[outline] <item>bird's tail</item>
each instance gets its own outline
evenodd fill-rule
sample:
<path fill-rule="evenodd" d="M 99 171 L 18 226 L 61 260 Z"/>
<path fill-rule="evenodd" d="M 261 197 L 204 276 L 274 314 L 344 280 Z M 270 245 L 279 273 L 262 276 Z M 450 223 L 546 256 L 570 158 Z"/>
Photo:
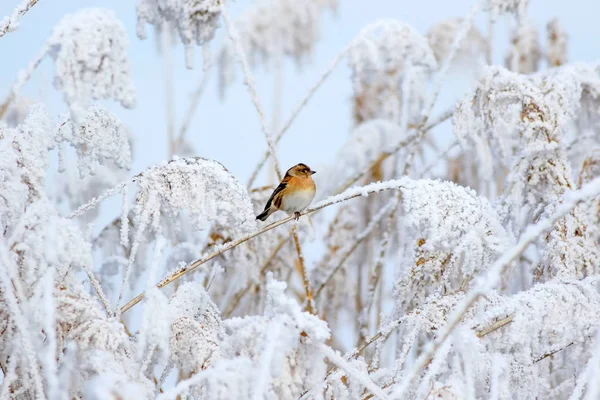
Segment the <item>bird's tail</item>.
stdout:
<path fill-rule="evenodd" d="M 263 221 L 264 221 L 270 216 L 271 212 L 270 213 L 271 209 L 270 208 L 266 208 L 264 211 L 257 216 L 256 215 L 256 219 Z"/>

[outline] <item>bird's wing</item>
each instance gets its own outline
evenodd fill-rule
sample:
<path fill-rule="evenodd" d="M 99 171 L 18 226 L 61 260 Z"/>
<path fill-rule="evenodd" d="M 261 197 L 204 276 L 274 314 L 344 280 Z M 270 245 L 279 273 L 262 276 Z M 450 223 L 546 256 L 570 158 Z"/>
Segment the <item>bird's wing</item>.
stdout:
<path fill-rule="evenodd" d="M 287 186 L 289 180 L 287 176 L 286 176 L 274 191 L 267 202 L 265 207 L 264 210 L 266 210 L 270 208 L 272 204 L 273 200 L 275 200 L 275 205 L 278 209 L 281 205 L 281 201 L 276 201 L 279 199 L 276 199 L 277 195 L 283 191 Z"/>

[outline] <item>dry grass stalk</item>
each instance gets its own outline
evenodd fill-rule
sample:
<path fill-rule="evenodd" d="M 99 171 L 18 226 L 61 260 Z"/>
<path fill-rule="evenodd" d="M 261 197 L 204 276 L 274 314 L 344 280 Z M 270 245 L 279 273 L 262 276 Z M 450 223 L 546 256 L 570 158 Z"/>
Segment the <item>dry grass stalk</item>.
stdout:
<path fill-rule="evenodd" d="M 303 280 L 303 283 L 306 291 L 307 309 L 311 314 L 316 314 L 313 295 L 313 290 L 311 286 L 309 278 L 306 270 L 304 258 L 300 241 L 298 235 L 297 229 L 297 225 L 295 225 L 292 230 L 292 234 L 294 241 L 298 257 L 298 264 L 297 264 L 299 272 Z"/>

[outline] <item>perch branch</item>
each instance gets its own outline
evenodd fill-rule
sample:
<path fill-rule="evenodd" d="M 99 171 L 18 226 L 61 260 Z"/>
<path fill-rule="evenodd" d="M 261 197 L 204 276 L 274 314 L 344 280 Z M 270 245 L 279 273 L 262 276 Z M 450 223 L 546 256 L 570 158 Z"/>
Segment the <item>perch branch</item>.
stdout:
<path fill-rule="evenodd" d="M 223 253 L 257 236 L 293 220 L 295 216 L 288 216 L 265 227 L 227 243 L 213 252 L 177 270 L 166 277 L 155 286 L 162 288 L 172 282 L 196 269 L 200 266 L 213 259 Z M 361 196 L 366 196 L 380 191 L 400 189 L 405 181 L 401 180 L 392 180 L 370 184 L 365 186 L 348 189 L 344 193 L 327 198 L 302 212 L 301 215 L 305 215 L 327 207 L 337 203 L 343 202 Z M 121 312 L 124 313 L 138 303 L 145 297 L 143 292 L 122 307 Z"/>

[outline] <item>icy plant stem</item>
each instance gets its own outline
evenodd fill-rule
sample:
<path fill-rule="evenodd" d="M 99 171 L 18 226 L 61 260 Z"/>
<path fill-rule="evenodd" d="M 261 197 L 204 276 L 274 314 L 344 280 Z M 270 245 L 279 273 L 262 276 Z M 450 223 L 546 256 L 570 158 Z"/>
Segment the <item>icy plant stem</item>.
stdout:
<path fill-rule="evenodd" d="M 281 326 L 277 321 L 272 321 L 267 331 L 264 341 L 260 365 L 260 370 L 258 374 L 258 380 L 255 384 L 253 392 L 252 400 L 259 400 L 264 399 L 265 394 L 268 390 L 268 382 L 271 375 L 271 364 L 276 348 L 277 341 L 278 343 Z"/>
<path fill-rule="evenodd" d="M 307 310 L 312 314 L 316 314 L 313 296 L 313 292 L 308 275 L 306 270 L 304 258 L 297 230 L 297 223 L 293 228 L 292 233 L 294 240 L 295 246 L 298 256 L 298 261 L 299 271 L 302 277 L 306 293 L 307 305 Z"/>
<path fill-rule="evenodd" d="M 438 333 L 435 340 L 426 345 L 423 351 L 413 366 L 407 373 L 394 394 L 394 398 L 403 398 L 411 383 L 425 366 L 434 358 L 437 352 L 442 346 L 459 323 L 466 312 L 481 296 L 486 294 L 497 285 L 505 268 L 522 254 L 527 248 L 532 243 L 542 234 L 552 228 L 555 223 L 567 214 L 581 202 L 600 194 L 600 177 L 597 177 L 579 190 L 565 194 L 563 203 L 558 205 L 553 215 L 527 227 L 516 245 L 504 252 L 502 256 L 489 268 L 485 277 L 478 278 L 474 286 L 459 303 L 447 319 L 447 323 Z"/>
<path fill-rule="evenodd" d="M 39 372 L 38 362 L 36 357 L 35 350 L 26 318 L 19 303 L 23 304 L 24 300 L 18 293 L 22 293 L 20 282 L 14 268 L 14 263 L 10 258 L 5 243 L 0 243 L 0 269 L 2 272 L 0 282 L 3 292 L 3 298 L 6 304 L 7 311 L 11 314 L 17 331 L 19 332 L 20 338 L 16 338 L 17 342 L 21 342 L 20 350 L 27 361 L 29 365 L 29 373 L 33 379 L 36 393 L 36 399 L 45 399 L 43 382 Z"/>
<path fill-rule="evenodd" d="M 269 151 L 273 157 L 276 172 L 279 180 L 283 177 L 280 169 L 280 165 L 276 155 L 269 127 L 265 116 L 264 109 L 260 101 L 253 76 L 252 75 L 238 35 L 238 32 L 230 18 L 225 0 L 220 0 L 220 5 L 223 18 L 224 19 L 228 34 L 234 45 L 237 59 L 243 72 L 246 84 L 249 90 L 255 107 L 258 113 L 264 135 L 267 142 Z"/>
<path fill-rule="evenodd" d="M 2 21 L 0 21 L 0 38 L 4 36 L 6 33 L 17 29 L 21 18 L 39 1 L 37 0 L 23 0 L 20 5 L 17 6 L 10 17 L 6 18 Z"/>
<path fill-rule="evenodd" d="M 46 381 L 48 389 L 48 398 L 52 400 L 60 398 L 61 393 L 59 391 L 58 369 L 56 355 L 57 343 L 56 326 L 56 322 L 55 318 L 56 314 L 55 299 L 53 295 L 54 285 L 54 269 L 49 267 L 43 281 L 44 289 L 43 293 L 45 310 L 44 315 L 44 327 L 46 334 L 46 347 L 44 355 L 43 369 L 46 377 Z"/>
<path fill-rule="evenodd" d="M 131 179 L 122 182 L 110 189 L 106 191 L 99 196 L 94 198 L 87 203 L 81 206 L 76 210 L 66 217 L 70 219 L 77 217 L 92 209 L 105 199 L 123 191 L 131 181 Z"/>
<path fill-rule="evenodd" d="M 325 345 L 320 345 L 321 350 L 329 361 L 347 373 L 349 377 L 354 379 L 357 381 L 378 398 L 384 400 L 391 399 L 383 391 L 382 389 L 373 382 L 369 376 L 362 372 L 355 369 L 351 364 L 329 347 Z"/>
<path fill-rule="evenodd" d="M 189 264 L 182 268 L 177 270 L 166 277 L 155 286 L 161 288 L 171 283 L 225 252 L 255 237 L 293 220 L 295 216 L 288 216 L 265 227 L 227 243 L 208 255 Z M 389 190 L 393 190 L 401 188 L 404 182 L 403 179 L 373 183 L 365 186 L 352 188 L 338 195 L 332 196 L 319 202 L 313 206 L 303 211 L 300 215 L 306 215 L 338 203 L 343 202 L 361 196 L 367 196 L 373 193 Z M 124 313 L 140 302 L 144 297 L 144 293 L 141 293 L 121 308 L 121 313 Z"/>
<path fill-rule="evenodd" d="M 47 54 L 48 50 L 47 46 L 44 46 L 42 50 L 38 54 L 36 58 L 30 62 L 26 68 L 18 73 L 17 78 L 11 87 L 9 93 L 4 101 L 0 106 L 0 119 L 2 119 L 6 113 L 10 105 L 16 98 L 20 90 L 29 80 L 34 72 Z"/>
<path fill-rule="evenodd" d="M 383 266 L 389 245 L 389 241 L 392 235 L 392 230 L 395 226 L 394 221 L 400 200 L 402 191 L 398 191 L 398 194 L 392 198 L 391 212 L 388 218 L 388 223 L 380 244 L 380 250 L 368 282 L 367 294 L 365 299 L 366 303 L 362 310 L 362 314 L 359 319 L 360 323 L 359 334 L 360 341 L 362 341 L 367 337 L 369 324 L 369 318 L 375 297 L 375 291 L 380 280 L 383 268 Z"/>
<path fill-rule="evenodd" d="M 110 303 L 103 291 L 100 283 L 91 269 L 91 267 L 86 267 L 84 269 L 92 286 L 95 290 L 101 302 L 107 313 L 107 316 L 115 316 L 111 308 Z"/>

